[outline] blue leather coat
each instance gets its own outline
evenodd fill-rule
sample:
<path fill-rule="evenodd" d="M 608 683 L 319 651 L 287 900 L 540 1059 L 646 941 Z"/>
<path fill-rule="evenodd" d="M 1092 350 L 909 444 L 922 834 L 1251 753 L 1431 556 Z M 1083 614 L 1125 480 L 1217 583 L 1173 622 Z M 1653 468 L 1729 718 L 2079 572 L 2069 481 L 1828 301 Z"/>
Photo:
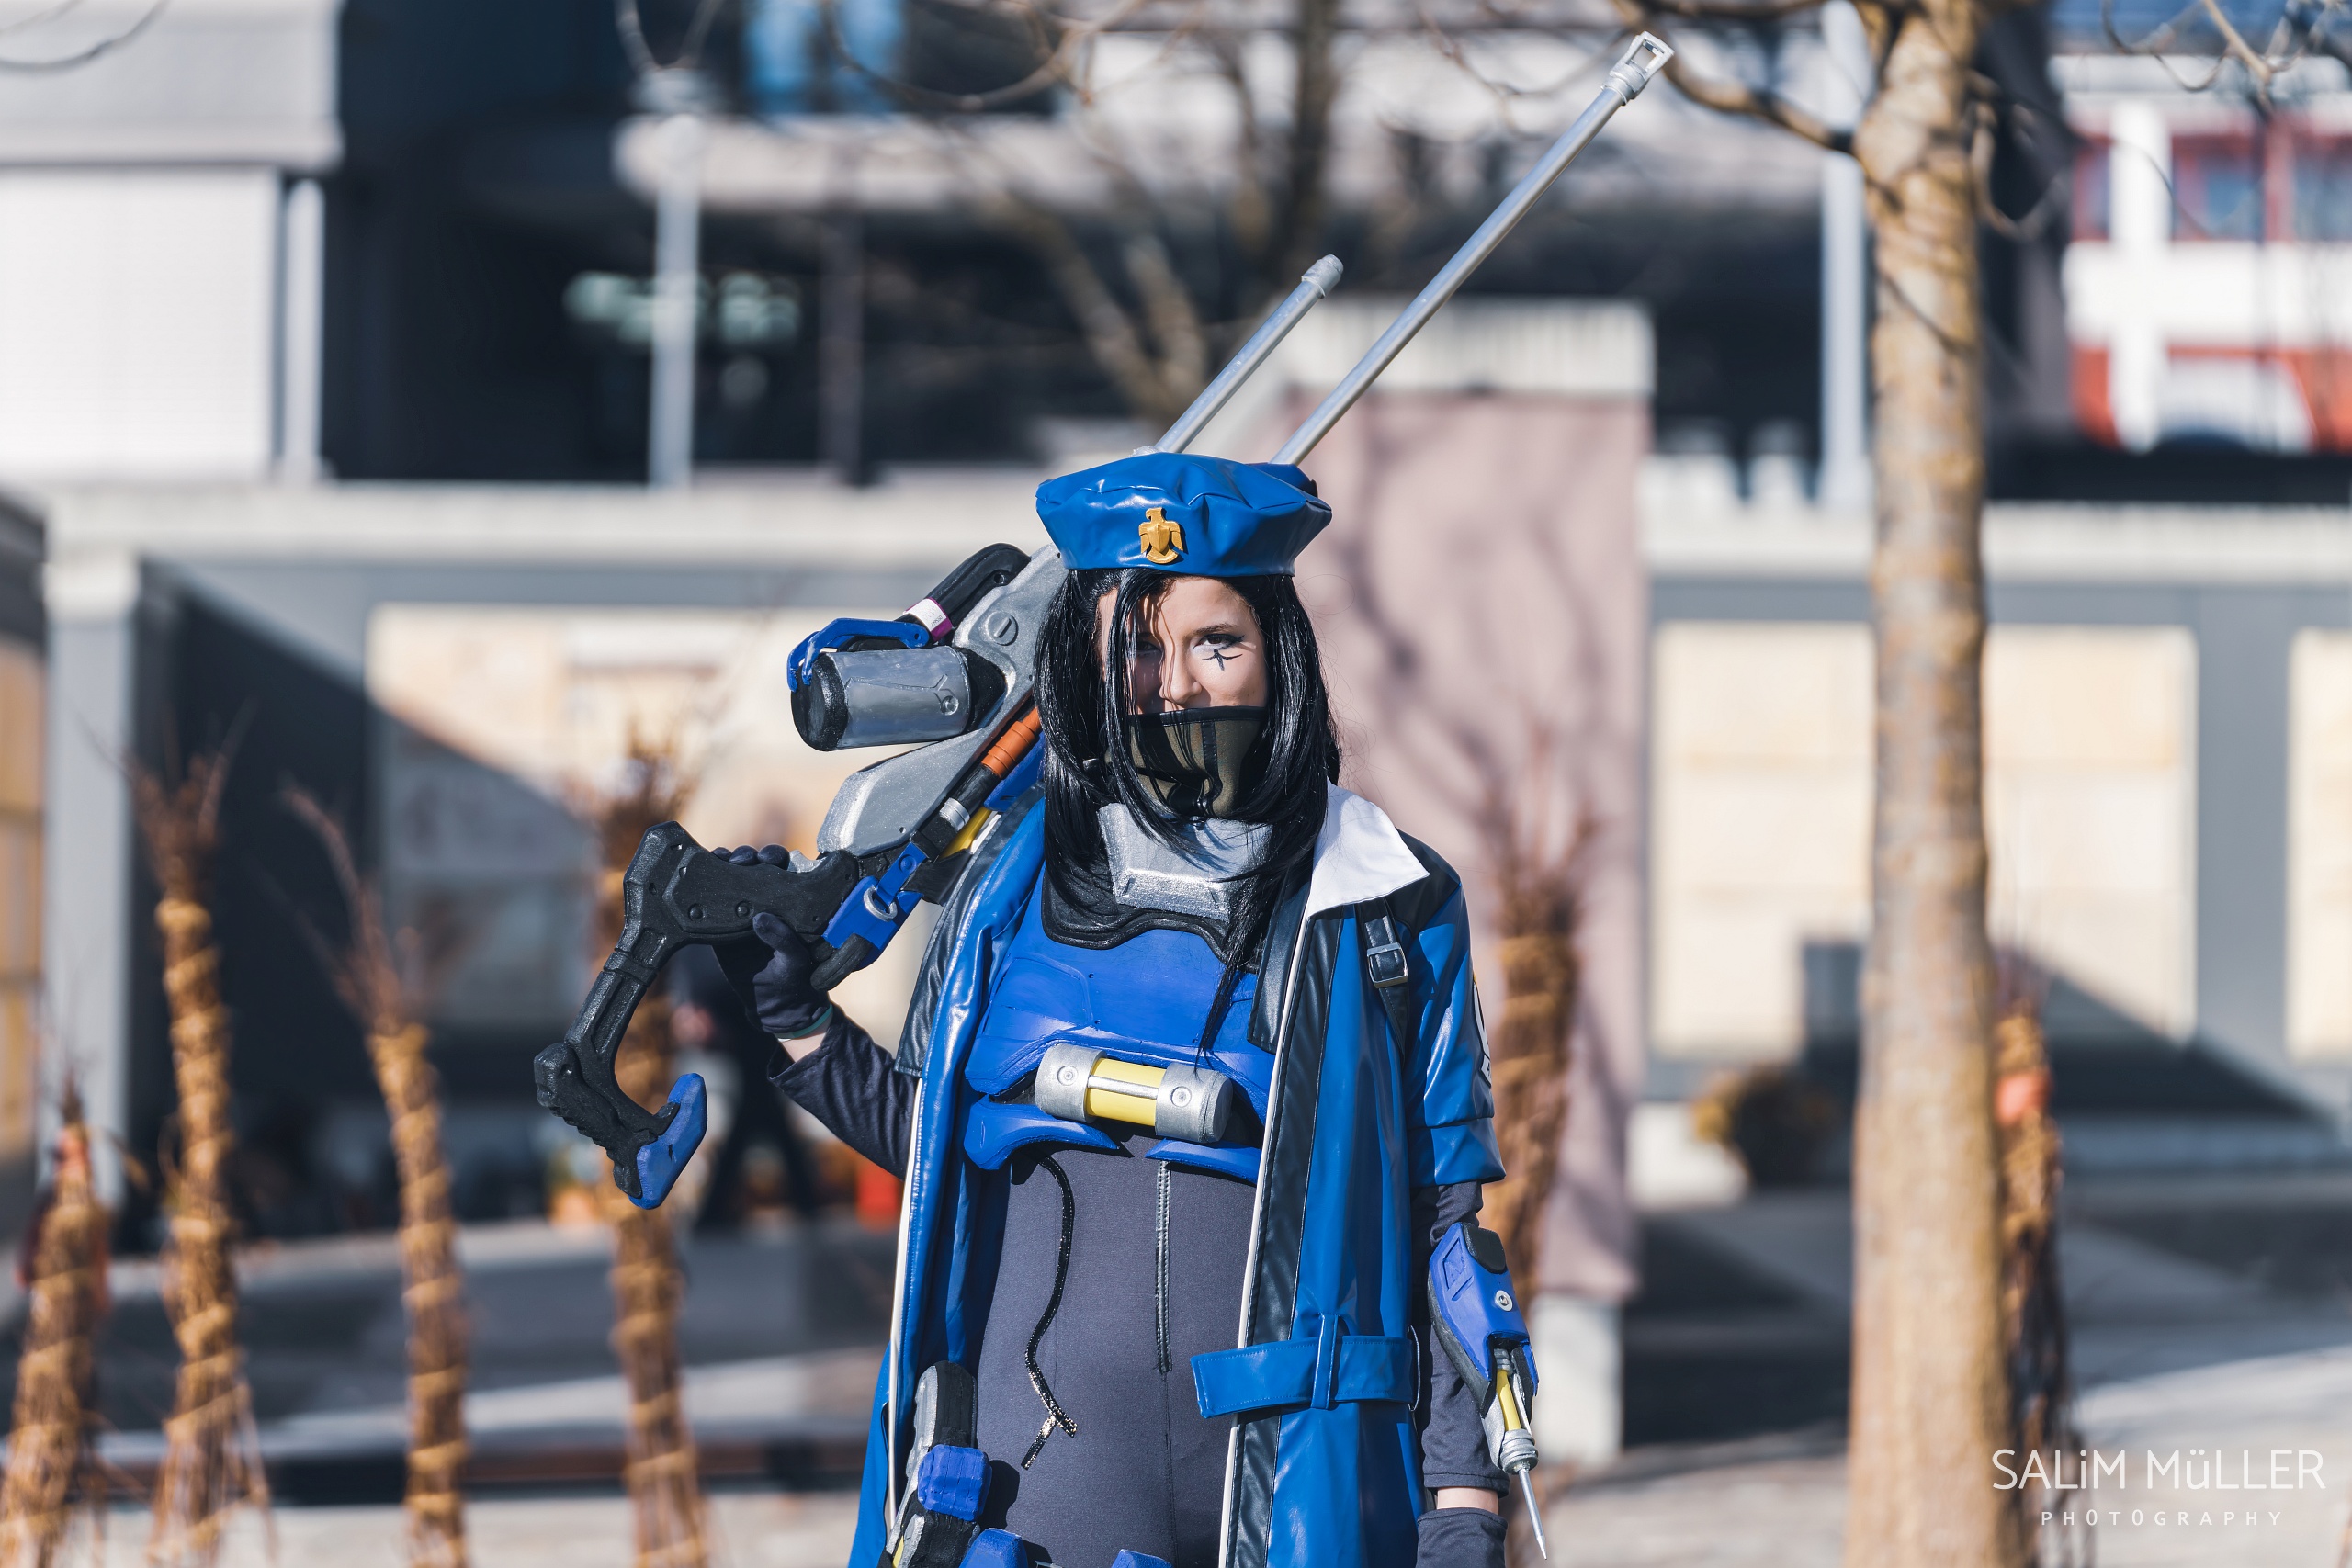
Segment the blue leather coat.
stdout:
<path fill-rule="evenodd" d="M 1193 1358 L 1194 1382 L 1204 1416 L 1237 1415 L 1226 1474 L 1221 1568 L 1412 1568 L 1422 1495 L 1412 1408 L 1423 1346 L 1410 1330 L 1422 1282 L 1415 1277 L 1410 1192 L 1418 1187 L 1499 1179 L 1487 1057 L 1459 878 L 1433 852 L 1405 839 L 1372 803 L 1333 787 L 1310 878 L 1276 915 L 1250 1037 L 1273 1055 L 1242 1314 L 1235 1348 Z M 973 1355 L 972 1326 L 983 1321 L 996 1239 L 979 1232 L 963 1141 L 975 1096 L 964 1069 L 993 987 L 992 960 L 1006 947 L 1041 879 L 1043 821 L 1034 811 L 1006 831 L 950 902 L 927 955 L 899 1050 L 899 1068 L 922 1078 L 910 1146 L 889 1350 L 877 1382 L 851 1568 L 871 1568 L 880 1560 L 897 1498 L 914 1382 L 930 1363 Z M 1366 973 L 1359 919 L 1379 900 L 1405 935 L 1412 1041 L 1397 1043 Z"/>

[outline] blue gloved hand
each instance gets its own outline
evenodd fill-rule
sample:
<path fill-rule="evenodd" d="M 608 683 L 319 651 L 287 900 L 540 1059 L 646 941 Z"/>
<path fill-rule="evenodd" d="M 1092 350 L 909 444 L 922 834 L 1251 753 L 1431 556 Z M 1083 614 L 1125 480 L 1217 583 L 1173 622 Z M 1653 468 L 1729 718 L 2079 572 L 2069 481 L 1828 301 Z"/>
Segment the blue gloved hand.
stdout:
<path fill-rule="evenodd" d="M 1419 1519 L 1417 1562 L 1419 1568 L 1503 1568 L 1505 1534 L 1503 1522 L 1498 1514 L 1476 1508 L 1443 1508 L 1423 1511 Z"/>
<path fill-rule="evenodd" d="M 763 912 L 753 917 L 753 936 L 715 945 L 716 957 L 746 1011 L 770 1035 L 789 1039 L 809 1035 L 828 1022 L 831 1004 L 811 980 L 817 963 L 807 943 L 776 917 Z M 786 849 L 771 844 L 756 851 L 749 847 L 711 851 L 737 864 L 764 863 L 780 866 L 789 863 Z"/>

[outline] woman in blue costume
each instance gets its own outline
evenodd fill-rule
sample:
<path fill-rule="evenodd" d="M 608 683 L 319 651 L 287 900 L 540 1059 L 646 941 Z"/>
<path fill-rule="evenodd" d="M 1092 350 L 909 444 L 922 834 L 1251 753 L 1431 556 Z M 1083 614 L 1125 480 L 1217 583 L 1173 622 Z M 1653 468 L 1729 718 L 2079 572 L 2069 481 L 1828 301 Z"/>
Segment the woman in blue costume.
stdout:
<path fill-rule="evenodd" d="M 775 1081 L 853 1147 L 908 1181 L 891 1346 L 877 1389 L 853 1568 L 891 1560 L 920 1377 L 942 1361 L 968 1372 L 986 1485 L 978 1522 L 1018 1538 L 1030 1562 L 1088 1568 L 1157 1559 L 1179 1568 L 1317 1568 L 1500 1564 L 1502 1490 L 1470 1392 L 1430 1338 L 1424 1281 L 1432 1240 L 1477 1209 L 1480 1184 L 1501 1176 L 1461 882 L 1448 865 L 1336 782 L 1340 761 L 1313 632 L 1290 580 L 1295 556 L 1330 517 L 1300 469 L 1152 452 L 1048 482 L 1037 508 L 1070 573 L 1043 630 L 1037 686 L 1044 758 L 1040 780 L 984 834 L 932 942 L 895 1058 L 810 987 L 808 952 L 778 922 L 720 956 L 748 1007 L 791 1056 Z M 1158 1137 L 1128 1122 L 1057 1116 L 1037 1103 L 1040 1060 L 1053 1045 L 1079 1045 L 1136 1066 L 1206 1069 L 1234 1085 L 1229 1122 L 1209 1141 Z"/>

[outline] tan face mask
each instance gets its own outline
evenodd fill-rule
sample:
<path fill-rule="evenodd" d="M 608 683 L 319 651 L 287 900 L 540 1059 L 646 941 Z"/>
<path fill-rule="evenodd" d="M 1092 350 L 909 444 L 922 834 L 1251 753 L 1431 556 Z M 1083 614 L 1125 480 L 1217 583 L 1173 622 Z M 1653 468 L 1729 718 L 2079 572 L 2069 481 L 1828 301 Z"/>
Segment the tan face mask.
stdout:
<path fill-rule="evenodd" d="M 1182 818 L 1219 818 L 1229 815 L 1254 783 L 1246 771 L 1264 723 L 1264 708 L 1227 706 L 1127 716 L 1129 756 L 1139 776 L 1164 807 Z"/>

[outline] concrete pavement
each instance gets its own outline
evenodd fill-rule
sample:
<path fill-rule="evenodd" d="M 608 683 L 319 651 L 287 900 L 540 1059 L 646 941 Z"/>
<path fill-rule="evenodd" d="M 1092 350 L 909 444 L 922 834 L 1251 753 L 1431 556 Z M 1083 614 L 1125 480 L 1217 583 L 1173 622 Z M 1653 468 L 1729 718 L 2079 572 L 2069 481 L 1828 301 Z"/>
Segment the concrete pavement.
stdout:
<path fill-rule="evenodd" d="M 2335 1567 L 2352 1462 L 2352 1179 L 2312 1176 L 2077 1182 L 2067 1201 L 2062 1251 L 2087 1440 L 2126 1464 L 2076 1506 L 2099 1510 L 2095 1552 L 2103 1568 Z M 1850 1242 L 1841 1190 L 1761 1193 L 1732 1206 L 1645 1215 L 1645 1291 L 1625 1314 L 1628 1419 L 1638 1441 L 1614 1467 L 1585 1479 L 1549 1511 L 1555 1562 L 1580 1568 L 1713 1564 L 1829 1568 L 1840 1561 L 1845 1498 L 1843 1433 Z M 691 1246 L 686 1334 L 689 1406 L 712 1467 L 718 1562 L 812 1568 L 842 1562 L 854 1507 L 846 1493 L 882 1335 L 889 1238 L 832 1226 Z M 469 1296 L 476 1325 L 476 1380 L 468 1412 L 482 1464 L 469 1513 L 477 1563 L 624 1568 L 629 1558 L 627 1505 L 611 1483 L 623 1404 L 609 1357 L 602 1237 L 493 1226 L 468 1234 Z M 280 1487 L 290 1502 L 375 1504 L 279 1508 L 279 1563 L 399 1562 L 400 1343 L 396 1268 L 386 1238 L 248 1255 L 245 1294 L 266 1451 L 299 1479 L 305 1456 L 377 1454 L 378 1469 L 311 1470 L 312 1487 Z M 137 1267 L 121 1270 L 106 1366 L 110 1411 L 160 1388 L 168 1358 L 134 1356 L 162 1320 Z M 2246 1491 L 2277 1450 L 2317 1470 L 2302 1486 Z M 115 1515 L 104 1560 L 130 1564 L 145 1538 L 143 1516 Z M 154 1441 L 152 1420 L 112 1435 L 108 1449 L 132 1461 Z M 261 1563 L 261 1535 L 250 1522 L 232 1539 L 227 1564 Z M 551 1452 L 590 1490 L 548 1493 Z"/>

